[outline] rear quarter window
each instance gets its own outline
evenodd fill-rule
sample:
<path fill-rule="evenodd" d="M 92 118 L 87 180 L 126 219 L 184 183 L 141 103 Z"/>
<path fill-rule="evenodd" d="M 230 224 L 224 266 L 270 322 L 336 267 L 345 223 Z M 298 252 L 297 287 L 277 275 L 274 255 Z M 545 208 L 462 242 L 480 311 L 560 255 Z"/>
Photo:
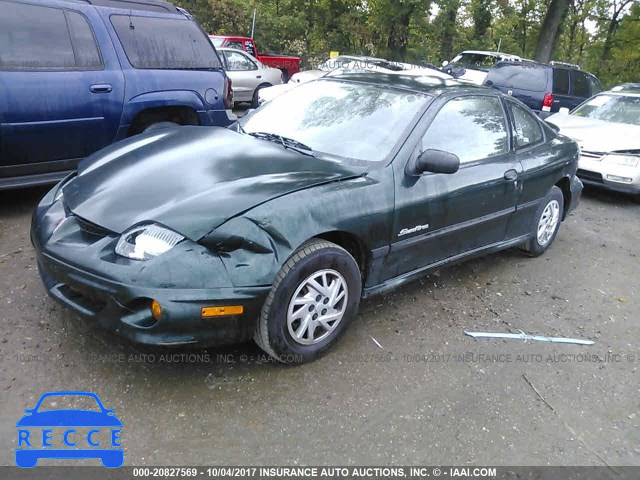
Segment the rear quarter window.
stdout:
<path fill-rule="evenodd" d="M 588 77 L 584 72 L 574 71 L 572 73 L 572 77 L 573 95 L 580 97 L 587 98 L 591 96 L 590 92 L 591 90 Z"/>
<path fill-rule="evenodd" d="M 553 93 L 560 95 L 568 95 L 570 86 L 569 71 L 566 69 L 553 69 Z"/>
<path fill-rule="evenodd" d="M 490 71 L 485 83 L 492 82 L 493 86 L 508 88 L 540 92 L 545 90 L 547 82 L 546 75 L 546 69 L 541 67 L 518 65 L 499 66 Z"/>
<path fill-rule="evenodd" d="M 207 69 L 222 68 L 213 46 L 208 38 L 193 21 L 185 18 L 168 18 L 121 15 L 111 15 L 110 20 L 132 66 L 139 69 Z"/>

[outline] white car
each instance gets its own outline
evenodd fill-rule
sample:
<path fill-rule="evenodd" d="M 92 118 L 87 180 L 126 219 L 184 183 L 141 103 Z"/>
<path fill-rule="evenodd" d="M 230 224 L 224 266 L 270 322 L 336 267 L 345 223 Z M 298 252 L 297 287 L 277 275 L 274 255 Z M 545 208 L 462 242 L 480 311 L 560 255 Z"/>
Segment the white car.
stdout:
<path fill-rule="evenodd" d="M 261 89 L 270 87 L 276 85 L 281 85 L 283 81 L 281 70 L 266 66 L 254 57 L 243 51 L 232 48 L 218 48 L 217 51 L 223 58 L 227 73 L 232 82 L 232 86 L 235 103 L 246 102 L 251 102 L 253 108 L 258 106 L 258 93 Z"/>
<path fill-rule="evenodd" d="M 460 76 L 455 77 L 459 80 L 479 85 L 483 84 L 487 76 L 489 69 L 493 68 L 498 62 L 505 61 L 522 62 L 522 58 L 518 56 L 499 52 L 468 50 L 470 51 L 464 51 L 458 55 L 450 62 L 445 61 L 442 65 L 445 72 L 454 74 L 456 69 L 464 69 L 464 73 Z"/>
<path fill-rule="evenodd" d="M 559 127 L 561 133 L 576 140 L 581 148 L 581 159 L 579 165 L 578 175 L 584 183 L 616 191 L 633 194 L 636 199 L 640 198 L 640 84 L 618 86 L 609 91 L 601 93 L 591 98 L 569 113 L 565 108 L 546 120 Z"/>
<path fill-rule="evenodd" d="M 324 62 L 316 69 L 299 72 L 293 76 L 287 84 L 264 89 L 260 91 L 258 101 L 260 105 L 300 85 L 337 72 L 375 72 L 393 74 L 404 74 L 414 76 L 430 76 L 450 80 L 452 76 L 435 68 L 391 61 L 373 57 L 343 55 Z"/>

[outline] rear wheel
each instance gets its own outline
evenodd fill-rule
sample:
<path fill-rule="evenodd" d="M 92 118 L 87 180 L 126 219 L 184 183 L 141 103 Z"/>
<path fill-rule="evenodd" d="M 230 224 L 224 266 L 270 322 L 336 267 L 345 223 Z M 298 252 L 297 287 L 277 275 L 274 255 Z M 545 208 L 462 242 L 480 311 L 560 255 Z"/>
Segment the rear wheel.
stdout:
<path fill-rule="evenodd" d="M 564 210 L 564 197 L 562 192 L 559 187 L 554 186 L 541 203 L 537 210 L 532 223 L 533 225 L 532 238 L 525 244 L 524 249 L 530 256 L 535 257 L 542 255 L 551 245 L 555 239 L 561 223 Z"/>
<path fill-rule="evenodd" d="M 148 132 L 165 129 L 179 126 L 179 124 L 174 122 L 166 121 L 162 121 L 164 122 L 159 122 L 153 123 L 145 127 L 143 131 Z"/>
<path fill-rule="evenodd" d="M 315 239 L 301 246 L 287 261 L 277 275 L 270 293 L 264 305 L 254 338 L 257 344 L 267 353 L 283 363 L 304 363 L 315 359 L 335 344 L 357 313 L 361 292 L 361 279 L 360 270 L 356 262 L 348 252 L 334 243 Z"/>

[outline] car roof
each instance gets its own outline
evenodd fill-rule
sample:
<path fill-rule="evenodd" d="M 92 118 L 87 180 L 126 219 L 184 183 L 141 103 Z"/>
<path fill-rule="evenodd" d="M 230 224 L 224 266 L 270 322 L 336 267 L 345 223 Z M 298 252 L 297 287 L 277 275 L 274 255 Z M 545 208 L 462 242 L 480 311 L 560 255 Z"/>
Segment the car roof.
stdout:
<path fill-rule="evenodd" d="M 496 90 L 468 83 L 464 83 L 453 79 L 444 79 L 427 75 L 422 76 L 395 74 L 391 74 L 376 72 L 347 72 L 323 78 L 327 80 L 335 80 L 355 82 L 384 87 L 389 87 L 417 92 L 435 96 L 451 93 L 477 93 L 498 94 Z"/>
<path fill-rule="evenodd" d="M 615 93 L 636 94 L 640 94 L 640 83 L 625 83 L 615 86 L 609 91 Z"/>
<path fill-rule="evenodd" d="M 131 10 L 141 10 L 162 13 L 187 14 L 186 11 L 168 2 L 161 0 L 65 0 L 74 3 L 83 3 L 95 6 Z"/>
<path fill-rule="evenodd" d="M 237 48 L 229 47 L 215 47 L 218 52 L 222 51 L 233 52 L 238 52 L 244 55 L 257 62 L 261 62 L 258 59 L 249 53 L 244 51 Z"/>
<path fill-rule="evenodd" d="M 502 52 L 488 51 L 470 50 L 466 50 L 460 53 L 463 54 L 467 53 L 472 54 L 478 54 L 492 56 L 500 56 L 516 58 L 520 58 L 518 55 L 510 54 Z"/>

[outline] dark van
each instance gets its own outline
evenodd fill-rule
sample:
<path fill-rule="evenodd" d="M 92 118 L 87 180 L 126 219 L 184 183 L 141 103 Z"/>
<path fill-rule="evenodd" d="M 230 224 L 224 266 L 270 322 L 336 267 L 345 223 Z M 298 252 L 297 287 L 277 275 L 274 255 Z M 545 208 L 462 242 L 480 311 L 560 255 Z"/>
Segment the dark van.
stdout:
<path fill-rule="evenodd" d="M 148 129 L 176 125 L 207 125 L 226 126 L 233 122 L 231 86 L 218 55 L 205 33 L 187 12 L 166 2 L 154 0 L 0 0 L 0 161 L 0 189 L 56 182 L 75 169 L 79 160 L 115 141 L 140 133 Z"/>
<path fill-rule="evenodd" d="M 571 109 L 575 108 L 585 100 L 602 91 L 602 87 L 595 76 L 581 70 L 577 66 L 558 62 L 553 62 L 545 64 L 529 61 L 523 61 L 522 63 L 506 62 L 501 62 L 489 72 L 484 84 L 519 99 L 526 104 L 539 115 L 544 118 L 564 107 Z"/>

